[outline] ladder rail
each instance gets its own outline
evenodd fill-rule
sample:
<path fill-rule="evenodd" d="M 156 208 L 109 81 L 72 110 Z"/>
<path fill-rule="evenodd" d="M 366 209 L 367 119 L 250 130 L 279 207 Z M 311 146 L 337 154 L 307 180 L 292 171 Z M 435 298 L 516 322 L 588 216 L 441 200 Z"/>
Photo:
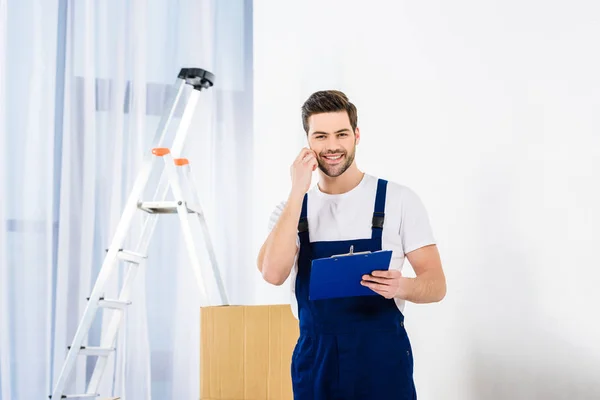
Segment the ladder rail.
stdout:
<path fill-rule="evenodd" d="M 179 77 L 175 80 L 174 89 L 166 102 L 168 106 L 167 113 L 162 116 L 157 127 L 152 143 L 152 147 L 162 147 L 168 131 L 168 128 L 173 119 L 177 106 L 181 100 L 186 86 L 185 81 Z"/>
<path fill-rule="evenodd" d="M 200 209 L 200 213 L 195 214 L 199 222 L 201 229 L 201 234 L 209 257 L 213 278 L 216 283 L 219 294 L 221 305 L 229 305 L 229 300 L 226 289 L 224 284 L 216 254 L 215 248 L 212 242 L 210 233 L 204 213 L 201 207 L 201 203 L 199 195 L 199 191 L 195 183 L 194 177 L 190 166 L 189 164 L 182 166 L 183 180 L 188 186 L 188 192 L 194 205 Z"/>
<path fill-rule="evenodd" d="M 177 212 L 183 231 L 183 236 L 188 252 L 189 260 L 196 278 L 200 290 L 200 294 L 203 304 L 210 305 L 210 297 L 205 282 L 202 277 L 200 260 L 193 241 L 193 234 L 189 220 L 188 212 L 185 201 L 185 197 L 182 189 L 172 156 L 169 153 L 165 158 L 165 167 L 169 174 L 171 183 L 171 187 L 174 197 L 178 201 Z"/>
<path fill-rule="evenodd" d="M 199 98 L 200 94 L 200 91 L 194 90 L 190 94 L 187 100 L 187 103 L 184 110 L 176 133 L 172 144 L 170 147 L 170 151 L 173 157 L 179 157 L 182 151 L 185 140 L 186 139 Z"/>

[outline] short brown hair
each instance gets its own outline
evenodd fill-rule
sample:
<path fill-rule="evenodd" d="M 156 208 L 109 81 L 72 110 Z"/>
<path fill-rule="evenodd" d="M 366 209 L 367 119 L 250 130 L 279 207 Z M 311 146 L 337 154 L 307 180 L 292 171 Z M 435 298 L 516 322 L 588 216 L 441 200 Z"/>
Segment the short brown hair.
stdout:
<path fill-rule="evenodd" d="M 302 118 L 304 130 L 308 133 L 309 129 L 308 122 L 309 117 L 314 114 L 334 112 L 346 111 L 349 117 L 350 123 L 353 131 L 355 131 L 357 126 L 357 110 L 354 104 L 349 101 L 347 96 L 343 92 L 335 90 L 328 90 L 324 91 L 317 91 L 310 96 L 302 106 Z"/>

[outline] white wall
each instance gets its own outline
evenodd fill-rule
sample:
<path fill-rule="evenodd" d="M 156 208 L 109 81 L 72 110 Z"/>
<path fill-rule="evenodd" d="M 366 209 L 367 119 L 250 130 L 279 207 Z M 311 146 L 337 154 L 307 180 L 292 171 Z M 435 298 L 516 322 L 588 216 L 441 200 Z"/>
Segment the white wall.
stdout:
<path fill-rule="evenodd" d="M 275 0 L 254 0 L 255 127 L 256 189 L 254 247 L 256 252 L 265 235 L 268 216 L 275 204 L 285 198 L 289 189 L 289 166 L 304 140 L 300 117 L 300 104 L 316 89 L 335 88 L 345 91 L 358 106 L 362 139 L 357 158 L 360 168 L 414 188 L 428 207 L 448 278 L 448 296 L 441 304 L 406 307 L 407 323 L 415 351 L 415 375 L 421 399 L 467 400 L 498 399 L 600 399 L 600 265 L 595 250 L 600 243 L 600 57 L 598 50 L 600 3 L 592 0 L 567 2 L 511 1 L 331 1 L 282 2 Z M 255 303 L 287 302 L 287 287 L 273 288 L 261 282 L 257 274 Z"/>

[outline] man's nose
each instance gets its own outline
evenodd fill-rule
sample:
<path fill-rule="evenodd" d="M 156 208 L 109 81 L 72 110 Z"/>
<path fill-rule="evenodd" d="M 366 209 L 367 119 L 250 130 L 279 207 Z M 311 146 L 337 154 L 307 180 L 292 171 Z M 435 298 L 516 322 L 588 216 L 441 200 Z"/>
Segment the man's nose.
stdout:
<path fill-rule="evenodd" d="M 338 139 L 337 135 L 329 135 L 328 139 L 327 140 L 327 146 L 326 146 L 328 151 L 331 150 L 336 150 L 340 148 L 339 141 L 339 137 Z"/>

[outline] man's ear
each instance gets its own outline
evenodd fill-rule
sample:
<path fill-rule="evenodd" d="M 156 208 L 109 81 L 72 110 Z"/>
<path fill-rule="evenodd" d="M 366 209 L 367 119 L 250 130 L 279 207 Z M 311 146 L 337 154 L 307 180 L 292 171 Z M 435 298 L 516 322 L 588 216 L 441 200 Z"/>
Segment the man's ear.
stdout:
<path fill-rule="evenodd" d="M 357 127 L 356 126 L 355 133 L 356 141 L 356 145 L 358 145 L 360 141 L 360 129 Z"/>

